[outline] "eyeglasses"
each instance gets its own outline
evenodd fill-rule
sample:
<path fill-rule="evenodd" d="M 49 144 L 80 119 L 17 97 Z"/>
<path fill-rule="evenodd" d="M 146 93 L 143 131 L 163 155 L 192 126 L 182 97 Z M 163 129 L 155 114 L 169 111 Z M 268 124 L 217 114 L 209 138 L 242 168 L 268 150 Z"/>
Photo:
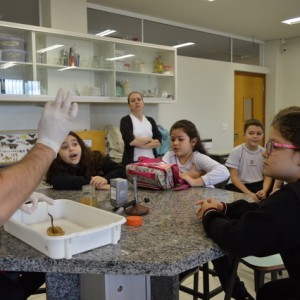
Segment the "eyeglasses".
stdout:
<path fill-rule="evenodd" d="M 285 144 L 272 141 L 268 141 L 270 142 L 267 142 L 265 147 L 267 151 L 268 155 L 271 155 L 273 148 L 283 148 L 297 150 L 295 149 L 300 149 L 300 148 L 294 145 L 290 144 Z"/>

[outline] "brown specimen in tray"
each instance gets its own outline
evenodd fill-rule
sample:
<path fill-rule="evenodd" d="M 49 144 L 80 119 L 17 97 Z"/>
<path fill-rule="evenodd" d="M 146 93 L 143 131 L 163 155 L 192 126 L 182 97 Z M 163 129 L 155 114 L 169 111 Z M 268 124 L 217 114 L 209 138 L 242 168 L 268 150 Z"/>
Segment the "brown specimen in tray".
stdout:
<path fill-rule="evenodd" d="M 61 236 L 65 234 L 64 230 L 59 226 L 54 226 L 53 223 L 53 216 L 49 213 L 47 214 L 50 216 L 51 220 L 51 226 L 47 228 L 47 234 L 50 236 Z"/>

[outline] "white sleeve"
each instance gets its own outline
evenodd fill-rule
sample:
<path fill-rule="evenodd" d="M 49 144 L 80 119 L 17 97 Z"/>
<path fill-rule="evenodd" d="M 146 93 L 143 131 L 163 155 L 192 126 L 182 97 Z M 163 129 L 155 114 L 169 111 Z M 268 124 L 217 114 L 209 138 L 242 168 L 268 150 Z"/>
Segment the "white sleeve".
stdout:
<path fill-rule="evenodd" d="M 170 164 L 176 164 L 176 156 L 175 156 L 173 151 L 169 151 L 167 152 L 166 152 L 162 158 L 163 161 Z"/>
<path fill-rule="evenodd" d="M 238 145 L 240 146 L 235 147 L 231 153 L 230 154 L 226 162 L 225 161 L 225 166 L 230 168 L 239 169 L 241 156 L 242 156 L 242 145 Z"/>
<path fill-rule="evenodd" d="M 197 170 L 202 171 L 204 171 L 206 174 L 202 176 L 202 178 L 205 184 L 205 186 L 212 186 L 219 183 L 224 181 L 229 178 L 230 175 L 228 169 L 223 165 L 214 160 L 208 156 L 200 153 L 197 153 L 197 155 L 195 155 L 195 162 Z"/>

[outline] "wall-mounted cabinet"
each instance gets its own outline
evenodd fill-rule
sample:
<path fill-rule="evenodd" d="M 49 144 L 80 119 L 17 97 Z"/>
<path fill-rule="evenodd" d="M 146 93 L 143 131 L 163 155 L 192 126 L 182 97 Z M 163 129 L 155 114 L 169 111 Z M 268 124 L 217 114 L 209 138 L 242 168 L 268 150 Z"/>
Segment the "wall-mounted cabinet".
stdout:
<path fill-rule="evenodd" d="M 144 96 L 144 100 L 149 103 L 172 103 L 176 101 L 176 49 L 169 47 L 104 37 L 99 37 L 86 34 L 68 32 L 52 29 L 4 22 L 0 22 L 0 78 L 1 90 L 0 101 L 38 102 L 51 100 L 56 94 L 57 90 L 61 87 L 69 90 L 73 90 L 77 97 L 76 101 L 88 103 L 118 103 L 127 102 L 126 98 L 129 91 L 140 91 Z"/>

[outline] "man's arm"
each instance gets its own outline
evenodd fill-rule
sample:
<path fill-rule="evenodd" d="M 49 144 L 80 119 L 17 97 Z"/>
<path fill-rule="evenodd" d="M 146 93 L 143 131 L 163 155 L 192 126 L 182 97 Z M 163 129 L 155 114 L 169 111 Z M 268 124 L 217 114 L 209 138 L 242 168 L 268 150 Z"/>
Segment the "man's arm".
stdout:
<path fill-rule="evenodd" d="M 61 88 L 57 94 L 55 101 L 46 104 L 39 122 L 38 129 L 38 139 L 35 145 L 31 150 L 21 161 L 10 167 L 5 168 L 0 171 L 0 224 L 3 224 L 14 212 L 18 208 L 27 200 L 30 195 L 35 189 L 42 179 L 45 173 L 56 156 L 65 138 L 69 132 L 72 125 L 72 121 L 76 117 L 78 110 L 78 105 L 72 102 L 73 95 L 69 92 L 66 94 Z"/>
<path fill-rule="evenodd" d="M 10 167 L 1 169 L 0 174 L 0 224 L 2 224 L 9 218 L 32 193 L 41 181 L 45 173 L 51 164 L 56 155 L 54 150 L 42 144 L 36 144 L 26 156 L 21 161 Z"/>

